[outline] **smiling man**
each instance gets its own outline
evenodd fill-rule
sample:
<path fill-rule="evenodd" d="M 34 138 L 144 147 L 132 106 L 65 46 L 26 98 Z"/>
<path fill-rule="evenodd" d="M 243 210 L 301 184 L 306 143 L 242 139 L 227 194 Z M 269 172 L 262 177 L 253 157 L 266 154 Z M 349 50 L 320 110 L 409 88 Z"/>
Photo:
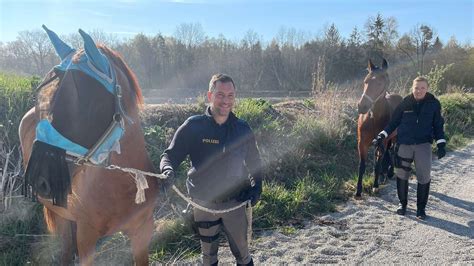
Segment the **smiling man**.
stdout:
<path fill-rule="evenodd" d="M 441 114 L 441 104 L 432 94 L 428 92 L 429 87 L 427 78 L 422 77 L 418 77 L 413 80 L 412 93 L 403 99 L 401 103 L 395 110 L 390 122 L 384 130 L 378 134 L 377 138 L 372 142 L 379 146 L 383 141 L 383 139 L 397 129 L 397 145 L 395 157 L 395 173 L 397 177 L 397 192 L 400 203 L 399 207 L 396 212 L 400 215 L 405 215 L 407 206 L 408 186 L 408 179 L 411 173 L 411 163 L 415 162 L 417 182 L 417 210 L 416 217 L 422 220 L 426 218 L 425 208 L 428 200 L 431 177 L 431 169 L 432 153 L 431 146 L 434 138 L 438 147 L 437 154 L 439 160 L 446 155 L 445 148 L 446 142 L 443 128 L 444 120 Z"/>
<path fill-rule="evenodd" d="M 236 117 L 232 111 L 235 101 L 236 92 L 234 82 L 230 76 L 223 74 L 216 74 L 211 77 L 207 94 L 209 105 L 204 114 L 190 117 L 177 130 L 171 143 L 162 156 L 160 167 L 162 173 L 167 176 L 167 184 L 172 185 L 174 176 L 174 172 L 185 158 L 189 155 L 191 163 L 186 183 L 189 194 L 195 202 L 205 207 L 213 209 L 226 209 L 235 207 L 248 200 L 255 205 L 259 199 L 262 189 L 261 161 L 252 130 L 246 122 Z M 235 210 L 221 214 L 215 214 L 196 209 L 194 211 L 194 218 L 201 241 L 202 260 L 204 265 L 217 265 L 218 257 L 219 233 L 221 229 L 226 235 L 232 252 L 238 264 L 243 265 L 253 265 L 253 261 L 249 253 L 247 237 L 247 225 L 252 222 L 247 220 L 246 207 L 243 206 Z"/>

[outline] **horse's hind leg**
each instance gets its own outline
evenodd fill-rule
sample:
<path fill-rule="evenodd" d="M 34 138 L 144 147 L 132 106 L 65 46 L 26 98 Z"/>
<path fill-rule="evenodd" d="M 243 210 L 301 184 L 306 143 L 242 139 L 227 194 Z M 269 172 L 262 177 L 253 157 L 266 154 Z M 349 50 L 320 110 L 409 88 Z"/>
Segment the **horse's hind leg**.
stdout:
<path fill-rule="evenodd" d="M 140 266 L 144 266 L 148 265 L 149 247 L 153 232 L 153 220 L 151 217 L 145 221 L 142 226 L 137 228 L 131 232 L 127 232 L 131 242 L 131 246 L 134 259 L 135 265 Z"/>
<path fill-rule="evenodd" d="M 386 153 L 387 165 L 387 175 L 388 179 L 393 179 L 394 173 L 394 144 L 391 144 L 387 149 Z"/>
<path fill-rule="evenodd" d="M 383 155 L 383 151 L 380 151 L 380 148 L 378 147 L 377 146 L 374 152 L 374 158 L 375 162 L 374 167 L 374 184 L 373 182 L 374 193 L 379 187 L 379 177 L 382 173 Z"/>

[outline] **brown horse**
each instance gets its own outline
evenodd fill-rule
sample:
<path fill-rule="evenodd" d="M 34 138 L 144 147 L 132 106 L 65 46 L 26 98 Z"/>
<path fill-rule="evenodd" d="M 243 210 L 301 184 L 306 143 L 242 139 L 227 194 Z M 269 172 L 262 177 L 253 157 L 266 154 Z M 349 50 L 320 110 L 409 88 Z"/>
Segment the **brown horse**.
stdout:
<path fill-rule="evenodd" d="M 139 204 L 135 203 L 137 188 L 131 174 L 116 170 L 109 170 L 103 167 L 96 167 L 89 164 L 80 165 L 70 164 L 71 182 L 71 190 L 67 197 L 67 207 L 56 206 L 48 199 L 37 197 L 44 206 L 44 217 L 50 232 L 59 234 L 62 242 L 61 264 L 66 265 L 70 264 L 76 247 L 81 265 L 91 265 L 94 260 L 96 243 L 99 238 L 121 231 L 129 237 L 133 255 L 136 265 L 148 265 L 148 247 L 152 237 L 154 204 L 158 195 L 158 182 L 156 178 L 146 177 L 149 188 L 145 190 L 146 202 Z M 54 70 L 45 80 L 52 76 L 42 89 L 44 97 L 49 98 L 51 102 L 47 116 L 54 128 L 70 140 L 87 148 L 92 148 L 107 127 L 116 109 L 117 99 L 103 88 L 102 84 L 80 70 L 68 70 L 61 74 Z M 135 75 L 118 54 L 105 46 L 95 45 L 76 52 L 57 39 L 55 47 L 64 63 L 67 54 L 75 62 L 87 57 L 102 56 L 110 62 L 108 70 L 115 73 L 116 84 L 121 88 L 122 94 L 119 100 L 127 118 L 123 120 L 124 133 L 120 140 L 120 153 L 111 152 L 108 159 L 110 164 L 153 172 L 153 167 L 145 149 L 145 142 L 139 118 L 139 111 L 143 102 L 143 97 Z M 33 143 L 37 135 L 35 130 L 40 119 L 43 106 L 39 104 L 26 113 L 21 122 L 19 131 L 24 162 L 27 167 L 33 148 Z"/>
<path fill-rule="evenodd" d="M 394 110 L 402 100 L 402 96 L 395 94 L 388 94 L 389 78 L 387 71 L 388 65 L 387 61 L 383 59 L 382 68 L 375 66 L 370 59 L 367 67 L 369 72 L 364 80 L 364 91 L 358 103 L 358 111 L 359 115 L 358 122 L 358 138 L 359 168 L 356 197 L 360 199 L 362 191 L 362 181 L 365 171 L 368 155 L 368 151 L 371 145 L 372 141 L 381 130 L 389 123 L 392 114 Z M 377 189 L 379 185 L 379 175 L 386 173 L 389 177 L 393 177 L 393 168 L 390 157 L 389 148 L 396 134 L 395 131 L 392 135 L 385 139 L 384 146 L 388 149 L 377 147 L 375 151 L 374 189 Z"/>

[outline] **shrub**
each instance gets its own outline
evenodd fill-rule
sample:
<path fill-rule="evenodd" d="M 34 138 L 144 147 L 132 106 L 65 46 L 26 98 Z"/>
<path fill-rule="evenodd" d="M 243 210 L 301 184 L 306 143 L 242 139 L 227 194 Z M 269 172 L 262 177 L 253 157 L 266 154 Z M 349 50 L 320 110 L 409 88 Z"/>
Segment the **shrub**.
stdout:
<path fill-rule="evenodd" d="M 34 77 L 32 78 L 28 78 L 12 75 L 0 74 L 0 140 L 7 148 L 9 150 L 19 146 L 18 127 L 22 117 L 34 104 L 34 89 L 39 84 L 39 79 Z"/>
<path fill-rule="evenodd" d="M 437 95 L 438 95 L 442 94 L 446 92 L 446 83 L 444 82 L 445 78 L 445 73 L 450 70 L 453 66 L 455 64 L 441 65 L 435 64 L 426 75 L 427 80 L 428 79 L 431 92 L 432 92 Z"/>
<path fill-rule="evenodd" d="M 454 94 L 448 94 L 440 96 L 439 98 L 442 107 L 442 111 L 445 121 L 445 129 L 446 137 L 448 140 L 448 145 L 451 149 L 465 144 L 468 140 L 474 136 L 474 93 L 456 93 Z"/>
<path fill-rule="evenodd" d="M 268 101 L 261 99 L 246 98 L 238 102 L 234 110 L 236 116 L 244 120 L 249 123 L 249 124 L 257 135 L 263 135 L 265 136 L 272 135 L 280 130 L 280 125 L 276 111 L 272 107 Z"/>

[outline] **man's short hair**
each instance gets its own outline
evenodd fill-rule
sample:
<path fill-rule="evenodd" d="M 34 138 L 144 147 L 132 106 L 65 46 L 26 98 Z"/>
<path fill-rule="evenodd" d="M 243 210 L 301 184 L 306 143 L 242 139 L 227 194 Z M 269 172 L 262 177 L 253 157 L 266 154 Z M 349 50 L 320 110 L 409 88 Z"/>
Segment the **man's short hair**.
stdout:
<path fill-rule="evenodd" d="M 222 84 L 223 83 L 231 82 L 235 89 L 235 85 L 233 80 L 229 75 L 220 73 L 217 73 L 212 76 L 210 81 L 209 84 L 209 92 L 214 92 L 216 84 L 219 80 Z"/>
<path fill-rule="evenodd" d="M 413 84 L 416 82 L 424 82 L 422 81 L 426 82 L 426 83 L 429 88 L 429 84 L 428 79 L 423 76 L 419 76 L 417 77 L 413 80 Z"/>

